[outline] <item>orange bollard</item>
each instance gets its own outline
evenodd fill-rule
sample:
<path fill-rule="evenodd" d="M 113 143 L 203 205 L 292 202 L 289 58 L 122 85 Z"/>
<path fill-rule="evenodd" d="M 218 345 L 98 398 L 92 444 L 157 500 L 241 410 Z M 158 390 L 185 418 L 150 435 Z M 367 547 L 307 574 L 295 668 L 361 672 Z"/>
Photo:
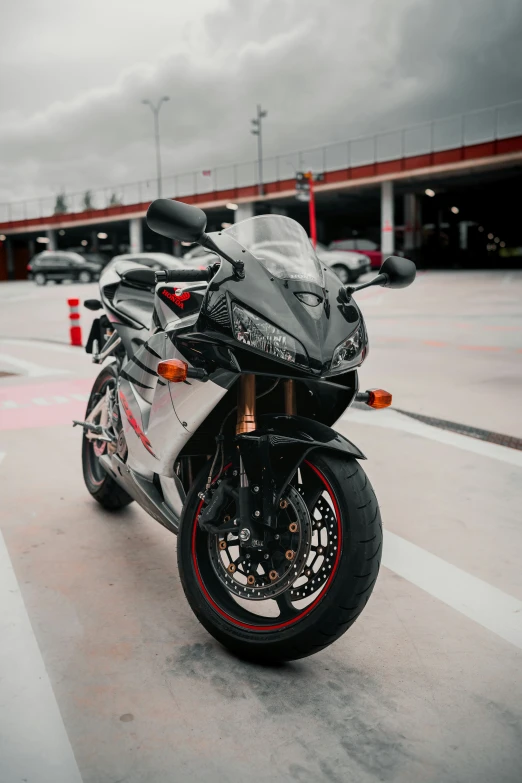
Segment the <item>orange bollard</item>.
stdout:
<path fill-rule="evenodd" d="M 69 318 L 71 322 L 70 325 L 70 345 L 82 347 L 82 335 L 80 323 L 80 315 L 79 308 L 80 300 L 76 298 L 67 299 L 70 311 Z"/>

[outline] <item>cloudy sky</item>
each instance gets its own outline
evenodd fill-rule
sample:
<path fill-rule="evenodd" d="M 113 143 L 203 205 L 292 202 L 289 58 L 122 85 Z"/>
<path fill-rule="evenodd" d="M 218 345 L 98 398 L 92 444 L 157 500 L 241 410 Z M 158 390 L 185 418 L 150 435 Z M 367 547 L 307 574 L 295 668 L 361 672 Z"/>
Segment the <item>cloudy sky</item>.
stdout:
<path fill-rule="evenodd" d="M 166 0 L 0 0 L 3 33 L 0 51 L 0 201 L 105 186 L 155 176 L 151 111 L 140 103 L 143 98 L 171 97 L 160 113 L 165 175 L 255 157 L 255 138 L 248 129 L 258 101 L 269 111 L 265 126 L 265 151 L 268 155 L 522 98 L 520 43 L 522 36 L 522 2 L 516 0 Z"/>

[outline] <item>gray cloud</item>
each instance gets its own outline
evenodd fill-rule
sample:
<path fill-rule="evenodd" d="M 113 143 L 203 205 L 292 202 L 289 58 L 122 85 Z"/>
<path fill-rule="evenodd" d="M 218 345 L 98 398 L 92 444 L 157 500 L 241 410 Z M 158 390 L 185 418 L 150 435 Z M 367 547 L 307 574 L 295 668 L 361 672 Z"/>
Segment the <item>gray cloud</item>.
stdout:
<path fill-rule="evenodd" d="M 171 45 L 162 32 L 157 54 L 150 47 L 150 33 L 171 21 L 177 4 L 160 5 L 171 17 L 148 20 L 142 32 L 149 44 L 130 64 L 128 51 L 107 69 L 114 77 L 108 86 L 100 86 L 100 72 L 94 67 L 91 90 L 83 59 L 79 70 L 83 89 L 73 94 L 75 58 L 71 52 L 71 73 L 57 79 L 58 88 L 47 85 L 48 101 L 35 101 L 40 109 L 33 114 L 26 102 L 18 111 L 11 93 L 11 108 L 0 114 L 0 200 L 52 193 L 63 187 L 70 191 L 153 177 L 152 116 L 140 99 L 168 94 L 171 98 L 161 115 L 164 170 L 167 175 L 255 156 L 255 140 L 248 129 L 258 101 L 269 110 L 265 134 L 267 155 L 512 100 L 522 97 L 519 62 L 522 10 L 518 0 L 394 0 L 244 0 L 232 0 L 216 9 L 210 0 L 201 6 L 207 13 L 185 17 Z M 104 37 L 100 60 L 111 63 L 110 39 Z M 91 47 L 93 59 L 98 55 L 97 47 L 82 40 L 81 45 Z M 60 27 L 55 16 L 48 23 Z"/>

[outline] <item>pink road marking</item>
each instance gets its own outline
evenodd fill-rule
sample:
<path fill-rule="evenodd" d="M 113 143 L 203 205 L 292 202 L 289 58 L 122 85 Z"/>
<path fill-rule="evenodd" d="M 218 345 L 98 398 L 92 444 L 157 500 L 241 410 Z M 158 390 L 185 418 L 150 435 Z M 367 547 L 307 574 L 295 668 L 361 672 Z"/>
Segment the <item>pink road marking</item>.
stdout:
<path fill-rule="evenodd" d="M 52 426 L 70 424 L 73 419 L 82 419 L 85 413 L 86 405 L 86 398 L 89 394 L 93 383 L 92 379 L 85 378 L 62 382 L 57 382 L 34 385 L 30 384 L 0 388 L 0 430 L 6 430 Z"/>

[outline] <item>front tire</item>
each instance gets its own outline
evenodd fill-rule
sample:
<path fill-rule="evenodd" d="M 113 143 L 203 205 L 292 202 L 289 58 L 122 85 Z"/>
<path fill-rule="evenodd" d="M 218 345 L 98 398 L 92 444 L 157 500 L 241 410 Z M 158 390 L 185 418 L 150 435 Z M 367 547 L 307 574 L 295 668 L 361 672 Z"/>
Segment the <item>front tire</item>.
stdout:
<path fill-rule="evenodd" d="M 297 490 L 306 503 L 313 529 L 310 553 L 303 572 L 286 591 L 270 602 L 277 603 L 279 614 L 266 616 L 260 612 L 262 601 L 256 601 L 256 612 L 248 609 L 254 604 L 231 592 L 248 592 L 247 586 L 226 590 L 218 578 L 215 555 L 211 563 L 212 536 L 199 528 L 198 518 L 203 503 L 198 496 L 203 489 L 209 466 L 197 478 L 188 495 L 182 516 L 178 541 L 178 563 L 182 585 L 192 610 L 209 633 L 225 646 L 241 657 L 268 662 L 298 659 L 320 651 L 335 641 L 350 628 L 364 608 L 373 589 L 380 565 L 382 545 L 382 529 L 379 509 L 372 487 L 357 460 L 342 458 L 331 452 L 320 454 L 313 451 L 292 480 L 293 492 Z M 219 541 L 219 550 L 231 550 L 236 541 L 230 533 Z M 320 566 L 315 570 L 320 550 L 322 559 Z M 320 583 L 316 593 L 314 581 Z"/>
<path fill-rule="evenodd" d="M 97 502 L 101 504 L 105 509 L 113 511 L 120 509 L 132 502 L 133 498 L 105 471 L 99 461 L 99 457 L 105 453 L 107 446 L 105 442 L 88 439 L 84 431 L 82 439 L 82 467 L 85 484 L 89 492 Z M 86 418 L 101 398 L 105 394 L 108 387 L 116 388 L 117 382 L 117 371 L 114 365 L 109 364 L 102 369 L 95 381 L 87 405 Z"/>

